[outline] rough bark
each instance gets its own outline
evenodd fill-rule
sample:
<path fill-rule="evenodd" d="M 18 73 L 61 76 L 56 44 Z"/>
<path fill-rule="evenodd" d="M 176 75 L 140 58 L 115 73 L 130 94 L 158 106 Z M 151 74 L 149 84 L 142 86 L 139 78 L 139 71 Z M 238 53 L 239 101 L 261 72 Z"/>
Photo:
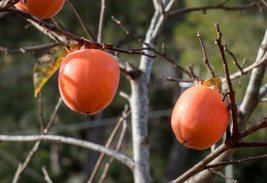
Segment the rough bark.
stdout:
<path fill-rule="evenodd" d="M 148 86 L 150 78 L 151 70 L 153 62 L 153 59 L 142 55 L 139 69 L 143 72 L 139 78 L 135 79 L 131 79 L 131 93 L 130 102 L 132 114 L 132 131 L 133 151 L 134 155 L 133 159 L 135 163 L 133 172 L 134 176 L 134 181 L 137 183 L 148 183 L 152 182 L 149 166 L 149 156 L 148 135 L 147 131 L 148 107 L 149 103 L 148 94 Z M 161 5 L 158 1 L 154 1 L 155 12 L 146 35 L 144 47 L 151 46 L 149 47 L 154 47 L 158 36 L 165 22 L 167 17 L 165 13 L 168 12 L 177 0 L 173 0 L 167 1 L 168 0 L 163 0 Z M 152 52 L 147 49 L 146 54 L 150 54 Z"/>

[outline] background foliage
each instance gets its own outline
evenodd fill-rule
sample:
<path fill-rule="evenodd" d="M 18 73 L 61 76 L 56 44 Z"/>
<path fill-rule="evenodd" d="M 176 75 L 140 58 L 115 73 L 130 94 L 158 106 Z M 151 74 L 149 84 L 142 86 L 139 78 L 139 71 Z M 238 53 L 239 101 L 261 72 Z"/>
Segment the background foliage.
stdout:
<path fill-rule="evenodd" d="M 217 21 L 220 25 L 224 41 L 235 55 L 239 63 L 246 59 L 244 67 L 253 63 L 267 24 L 267 14 L 266 9 L 260 10 L 255 8 L 243 11 L 231 11 L 213 10 L 188 13 L 174 16 L 166 24 L 160 39 L 165 39 L 167 44 L 166 54 L 184 66 L 191 62 L 196 73 L 204 79 L 209 77 L 206 67 L 202 62 L 202 52 L 196 35 L 199 30 L 205 43 L 210 62 L 215 71 L 217 77 L 223 77 L 223 71 L 220 58 L 220 54 L 214 42 L 216 34 L 213 24 Z M 149 88 L 150 105 L 149 126 L 149 133 L 151 168 L 152 176 L 155 182 L 163 182 L 175 177 L 193 165 L 207 154 L 209 150 L 203 151 L 196 151 L 184 148 L 176 140 L 171 130 L 170 121 L 171 109 L 180 93 L 180 88 L 177 84 L 166 80 L 168 76 L 177 77 L 182 75 L 179 70 L 160 58 L 156 58 Z M 0 52 L 0 134 L 39 134 L 38 101 L 33 98 L 32 69 L 37 59 L 44 51 L 7 55 Z M 40 167 L 46 165 L 53 182 L 82 182 L 86 180 L 99 154 L 67 145 L 43 143 L 37 155 L 33 160 L 20 182 L 44 182 Z M 106 4 L 106 11 L 103 30 L 103 42 L 112 43 L 117 47 L 129 49 L 142 47 L 140 43 L 125 34 L 110 18 L 112 14 L 124 23 L 130 31 L 143 39 L 154 11 L 152 1 L 135 0 L 131 1 L 124 1 L 108 0 Z M 111 105 L 101 113 L 94 116 L 88 117 L 73 112 L 64 105 L 60 109 L 57 122 L 50 132 L 54 134 L 69 135 L 104 144 L 127 101 L 117 94 Z M 0 46 L 11 49 L 52 42 L 51 40 L 33 27 L 22 18 L 16 15 L 7 13 L 0 13 Z M 0 143 L 0 183 L 6 183 L 11 182 L 16 170 L 18 162 L 23 161 L 33 144 L 11 143 Z M 245 164 L 234 166 L 234 177 L 241 182 L 256 182 L 260 183 L 267 182 L 267 160 L 244 163 Z M 95 36 L 97 32 L 100 1 L 86 0 L 74 1 L 90 29 Z M 45 121 L 47 121 L 59 96 L 56 73 L 42 89 Z M 86 36 L 70 7 L 67 1 L 65 6 L 56 17 L 67 30 L 81 36 Z M 132 176 L 129 170 L 115 161 L 109 172 L 106 182 L 132 182 Z M 249 74 L 234 82 L 237 104 L 241 101 L 247 85 Z M 201 1 L 195 0 L 179 1 L 175 8 L 182 8 L 202 6 L 214 4 L 220 2 L 212 0 Z M 266 148 L 250 148 L 238 150 L 233 159 L 240 159 L 253 155 L 266 153 Z M 257 109 L 257 113 L 251 117 L 251 121 L 256 121 L 267 115 L 267 108 L 266 103 L 261 103 Z M 130 155 L 131 151 L 131 140 L 130 123 L 128 123 L 128 133 L 124 140 L 123 151 Z M 130 93 L 130 85 L 122 73 L 119 91 Z M 140 57 L 124 54 L 119 54 L 121 60 L 125 60 L 137 65 Z M 265 128 L 247 139 L 262 141 L 267 138 Z M 229 1 L 229 6 L 253 2 L 248 0 L 244 1 Z M 231 63 L 231 58 L 227 56 L 231 73 L 238 69 Z M 217 178 L 214 182 L 223 182 L 223 178 Z M 266 75 L 263 83 L 267 81 Z"/>

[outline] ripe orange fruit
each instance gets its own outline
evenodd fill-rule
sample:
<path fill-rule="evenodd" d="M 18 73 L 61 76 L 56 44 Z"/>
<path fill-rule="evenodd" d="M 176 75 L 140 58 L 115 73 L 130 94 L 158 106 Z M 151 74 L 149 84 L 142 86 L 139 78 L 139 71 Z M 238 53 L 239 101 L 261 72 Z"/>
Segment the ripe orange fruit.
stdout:
<path fill-rule="evenodd" d="M 177 101 L 173 110 L 171 120 L 172 129 L 177 139 L 185 146 L 190 148 L 199 150 L 206 149 L 210 147 L 220 140 L 224 133 L 228 125 L 230 114 L 227 101 L 222 101 L 223 96 L 218 92 L 208 87 L 204 86 L 193 86 L 182 93 L 182 94 Z"/>
<path fill-rule="evenodd" d="M 58 83 L 59 87 L 60 94 L 65 104 L 71 109 L 76 112 L 89 115 L 94 114 L 105 108 L 110 104 L 116 93 L 118 86 L 119 82 L 120 72 L 118 64 L 116 60 L 109 54 L 103 51 L 96 49 L 85 49 L 81 50 L 75 51 L 65 57 L 61 64 L 59 71 Z"/>
<path fill-rule="evenodd" d="M 54 16 L 60 11 L 63 6 L 65 2 L 65 0 L 27 0 L 24 4 L 23 0 L 21 0 L 13 6 L 22 11 L 24 11 L 32 15 L 41 19 L 45 19 L 50 18 Z"/>

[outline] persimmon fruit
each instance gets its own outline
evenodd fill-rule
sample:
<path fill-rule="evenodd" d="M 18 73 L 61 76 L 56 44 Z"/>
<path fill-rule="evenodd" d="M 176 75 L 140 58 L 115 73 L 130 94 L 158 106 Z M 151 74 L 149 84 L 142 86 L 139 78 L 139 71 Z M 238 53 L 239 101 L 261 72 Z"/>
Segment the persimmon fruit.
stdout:
<path fill-rule="evenodd" d="M 62 62 L 59 71 L 58 83 L 60 94 L 65 104 L 72 110 L 82 114 L 91 115 L 96 113 L 104 109 L 110 104 L 114 97 L 116 93 L 118 87 L 120 75 L 119 67 L 117 62 L 111 55 L 104 51 L 97 49 L 83 49 L 72 52 L 65 57 Z"/>
<path fill-rule="evenodd" d="M 21 0 L 13 6 L 22 11 L 24 11 L 36 17 L 41 19 L 45 19 L 50 18 L 56 15 L 62 8 L 65 2 L 65 0 L 26 0 L 26 2 L 23 1 L 25 0 Z"/>
<path fill-rule="evenodd" d="M 172 129 L 177 139 L 185 146 L 189 148 L 200 150 L 206 149 L 218 142 L 225 132 L 229 122 L 230 114 L 228 107 L 228 103 L 226 100 L 222 100 L 223 96 L 217 91 L 210 88 L 206 86 L 194 86 L 184 91 L 178 99 L 174 107 L 171 118 L 171 123 Z"/>

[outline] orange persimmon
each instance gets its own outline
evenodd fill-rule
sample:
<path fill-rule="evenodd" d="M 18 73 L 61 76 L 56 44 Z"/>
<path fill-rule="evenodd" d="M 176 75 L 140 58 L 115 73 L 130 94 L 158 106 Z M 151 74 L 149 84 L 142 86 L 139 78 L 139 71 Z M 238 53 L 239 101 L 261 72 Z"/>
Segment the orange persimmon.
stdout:
<path fill-rule="evenodd" d="M 111 55 L 104 51 L 97 49 L 83 49 L 81 50 L 75 51 L 67 55 L 62 62 L 60 67 L 58 81 L 59 88 L 60 94 L 65 104 L 72 110 L 82 114 L 91 115 L 96 113 L 107 107 L 110 104 L 114 97 L 118 88 L 120 73 L 119 67 L 117 62 Z"/>
<path fill-rule="evenodd" d="M 24 11 L 32 15 L 41 19 L 45 19 L 50 18 L 54 16 L 60 11 L 63 6 L 65 2 L 65 0 L 26 0 L 24 3 L 24 0 L 21 0 L 13 6 L 22 11 Z"/>
<path fill-rule="evenodd" d="M 210 88 L 206 86 L 194 86 L 184 91 L 177 101 L 173 110 L 171 120 L 172 129 L 177 139 L 185 146 L 190 148 L 199 150 L 206 149 L 218 142 L 223 135 L 227 128 L 230 116 L 230 113 L 228 109 L 228 103 L 226 100 L 222 101 L 223 96 L 217 91 Z"/>

